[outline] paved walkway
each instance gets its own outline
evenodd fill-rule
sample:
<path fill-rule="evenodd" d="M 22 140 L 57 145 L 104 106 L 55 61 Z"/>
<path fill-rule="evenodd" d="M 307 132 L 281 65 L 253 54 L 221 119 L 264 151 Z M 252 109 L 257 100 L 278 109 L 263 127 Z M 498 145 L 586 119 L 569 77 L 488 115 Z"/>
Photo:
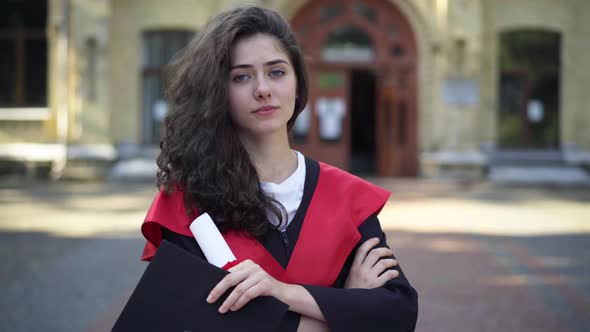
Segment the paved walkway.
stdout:
<path fill-rule="evenodd" d="M 380 217 L 389 241 L 409 278 L 420 294 L 420 311 L 417 331 L 588 331 L 590 326 L 590 189 L 517 189 L 499 188 L 479 183 L 377 179 L 379 184 L 393 191 L 392 197 Z M 109 330 L 145 267 L 138 259 L 143 244 L 138 229 L 155 191 L 154 185 L 134 183 L 61 183 L 33 185 L 23 188 L 0 184 L 0 277 L 0 331 L 104 331 Z"/>

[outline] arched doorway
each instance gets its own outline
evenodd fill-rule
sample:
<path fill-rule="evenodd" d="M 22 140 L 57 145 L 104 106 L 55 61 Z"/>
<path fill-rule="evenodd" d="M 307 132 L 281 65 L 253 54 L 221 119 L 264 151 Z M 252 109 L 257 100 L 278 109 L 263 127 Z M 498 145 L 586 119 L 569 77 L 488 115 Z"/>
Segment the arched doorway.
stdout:
<path fill-rule="evenodd" d="M 558 149 L 560 145 L 559 140 L 559 105 L 561 50 L 561 37 L 560 33 L 538 30 L 515 30 L 501 33 L 499 37 L 499 55 L 500 73 L 499 77 L 498 142 L 499 148 L 504 150 L 517 149 Z"/>
<path fill-rule="evenodd" d="M 310 78 L 310 98 L 307 109 L 296 129 L 292 144 L 296 148 L 314 157 L 359 174 L 375 174 L 381 176 L 417 176 L 417 58 L 416 43 L 409 23 L 402 13 L 389 2 L 385 0 L 358 1 L 352 0 L 325 0 L 321 1 L 310 1 L 299 10 L 291 21 L 305 55 Z"/>

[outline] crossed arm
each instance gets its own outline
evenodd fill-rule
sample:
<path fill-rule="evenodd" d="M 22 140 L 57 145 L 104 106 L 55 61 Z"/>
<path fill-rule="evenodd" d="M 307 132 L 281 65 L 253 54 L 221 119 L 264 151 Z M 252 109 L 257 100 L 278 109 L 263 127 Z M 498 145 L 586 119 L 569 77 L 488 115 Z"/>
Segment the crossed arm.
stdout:
<path fill-rule="evenodd" d="M 377 218 L 373 216 L 358 228 L 362 236 L 359 246 L 353 251 L 332 288 L 307 285 L 285 284 L 273 278 L 252 261 L 245 261 L 233 267 L 230 272 L 211 292 L 207 301 L 214 304 L 230 287 L 235 287 L 219 309 L 221 313 L 239 310 L 251 300 L 259 296 L 273 296 L 289 305 L 292 317 L 300 315 L 297 331 L 329 331 L 328 321 L 332 332 L 380 329 L 385 325 L 390 326 L 392 331 L 414 331 L 417 314 L 417 295 L 399 268 L 391 250 L 387 247 L 385 239 Z M 164 237 L 173 242 L 179 242 L 169 238 L 165 232 Z"/>
<path fill-rule="evenodd" d="M 289 305 L 289 310 L 296 312 L 306 317 L 321 321 L 327 321 L 313 296 L 303 286 L 295 284 L 289 284 L 278 281 L 268 274 L 258 265 L 249 259 L 231 268 L 228 275 L 215 286 L 206 300 L 210 303 L 215 303 L 230 287 L 235 287 L 219 309 L 220 314 L 230 311 L 237 311 L 253 299 L 260 296 L 272 296 Z M 388 248 L 374 248 L 379 242 L 379 238 L 373 238 L 366 241 L 357 251 L 349 274 L 346 280 L 345 288 L 374 288 L 382 286 L 388 281 L 398 276 L 399 272 L 395 270 L 386 270 L 397 265 L 397 261 L 392 258 L 393 252 Z"/>

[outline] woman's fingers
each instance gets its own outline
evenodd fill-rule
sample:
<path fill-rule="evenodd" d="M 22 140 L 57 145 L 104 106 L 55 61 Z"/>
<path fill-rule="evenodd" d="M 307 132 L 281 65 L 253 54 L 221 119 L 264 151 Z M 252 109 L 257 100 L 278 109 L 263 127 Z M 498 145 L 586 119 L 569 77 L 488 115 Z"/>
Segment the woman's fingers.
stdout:
<path fill-rule="evenodd" d="M 257 297 L 262 295 L 265 291 L 262 285 L 264 282 L 263 280 L 258 282 L 241 294 L 241 295 L 238 299 L 230 308 L 233 311 L 237 311 L 245 305 L 251 300 Z"/>
<path fill-rule="evenodd" d="M 238 301 L 254 286 L 259 282 L 259 279 L 254 276 L 250 276 L 237 285 L 223 303 L 219 309 L 219 313 L 224 313 L 233 308 Z"/>
<path fill-rule="evenodd" d="M 234 272 L 227 275 L 212 289 L 209 295 L 206 299 L 208 303 L 213 303 L 217 301 L 228 289 L 235 286 L 244 280 L 247 276 L 247 274 Z"/>
<path fill-rule="evenodd" d="M 363 263 L 363 266 L 368 269 L 370 269 L 381 259 L 385 257 L 391 257 L 393 254 L 392 250 L 386 247 L 382 247 L 380 248 L 376 248 L 371 250 L 368 254 L 366 258 Z"/>
<path fill-rule="evenodd" d="M 375 264 L 371 270 L 371 278 L 375 280 L 377 277 L 381 275 L 388 270 L 398 265 L 398 264 L 397 260 L 390 258 L 382 258 L 380 261 Z"/>
<path fill-rule="evenodd" d="M 377 238 L 371 238 L 363 243 L 357 250 L 355 257 L 353 261 L 353 266 L 360 266 L 365 260 L 369 251 L 379 243 L 379 239 Z"/>
<path fill-rule="evenodd" d="M 262 295 L 272 295 L 273 288 L 277 284 L 276 280 L 267 274 L 260 266 L 249 260 L 247 260 L 230 269 L 230 274 L 226 275 L 213 289 L 207 299 L 207 303 L 212 303 L 218 300 L 220 296 L 233 286 L 235 287 L 219 308 L 219 312 L 223 314 L 230 310 L 235 311 L 240 309 L 251 300 Z"/>
<path fill-rule="evenodd" d="M 380 243 L 380 239 L 376 237 L 366 241 L 358 248 L 352 263 L 350 271 L 345 283 L 345 288 L 372 288 L 381 286 L 372 286 L 377 283 L 377 279 L 383 272 L 392 267 L 397 265 L 397 261 L 393 257 L 393 253 L 391 249 L 384 247 L 374 248 Z M 382 283 L 381 279 L 379 282 Z"/>
<path fill-rule="evenodd" d="M 397 266 L 398 264 L 397 260 L 392 258 L 383 258 L 378 262 L 374 265 L 373 269 L 379 273 L 377 274 L 380 274 L 384 271 L 390 268 Z"/>
<path fill-rule="evenodd" d="M 400 273 L 396 270 L 388 270 L 375 279 L 375 283 L 374 287 L 380 287 L 384 285 L 387 282 L 398 277 Z"/>
<path fill-rule="evenodd" d="M 217 301 L 228 289 L 237 285 L 241 282 L 248 277 L 248 272 L 253 262 L 247 260 L 235 266 L 230 269 L 230 273 L 225 276 L 211 291 L 207 299 L 207 303 L 213 303 Z"/>

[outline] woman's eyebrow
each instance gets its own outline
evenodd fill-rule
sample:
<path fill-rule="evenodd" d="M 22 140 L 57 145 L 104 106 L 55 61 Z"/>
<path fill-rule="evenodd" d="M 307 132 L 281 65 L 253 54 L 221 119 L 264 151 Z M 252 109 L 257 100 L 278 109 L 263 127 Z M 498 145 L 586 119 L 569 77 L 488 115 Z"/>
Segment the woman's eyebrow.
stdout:
<path fill-rule="evenodd" d="M 267 62 L 262 65 L 267 66 L 271 66 L 279 63 L 283 63 L 288 65 L 288 62 L 282 59 L 276 59 Z M 231 71 L 232 70 L 240 68 L 250 68 L 254 67 L 253 65 L 249 64 L 239 64 L 231 67 Z"/>

